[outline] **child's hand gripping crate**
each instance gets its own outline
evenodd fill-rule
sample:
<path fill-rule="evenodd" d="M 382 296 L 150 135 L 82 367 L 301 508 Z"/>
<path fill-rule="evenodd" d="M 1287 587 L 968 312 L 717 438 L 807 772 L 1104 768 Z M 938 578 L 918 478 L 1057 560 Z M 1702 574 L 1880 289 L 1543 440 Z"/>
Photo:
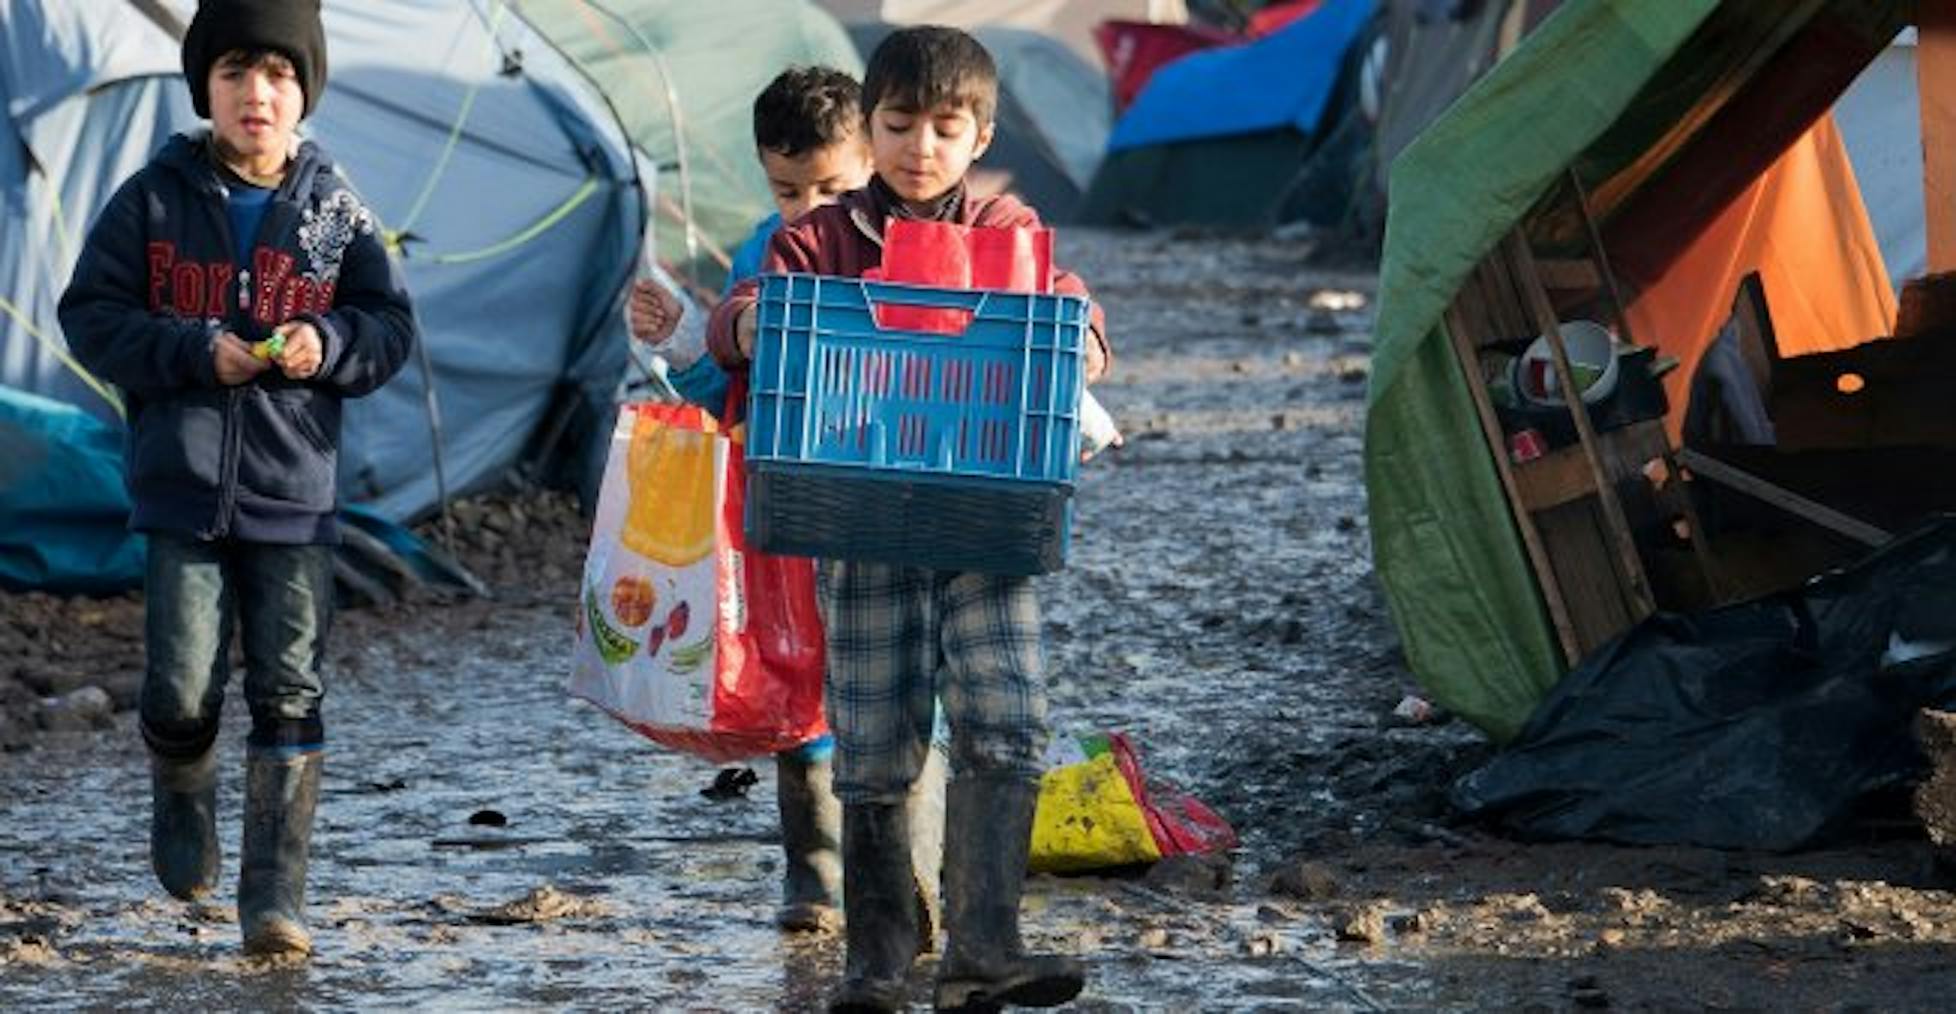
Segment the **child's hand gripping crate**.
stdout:
<path fill-rule="evenodd" d="M 1089 315 L 1088 301 L 1075 296 L 941 289 L 792 273 L 762 277 L 746 451 L 749 482 L 746 527 L 751 543 L 763 552 L 1011 574 L 1046 573 L 1064 566 L 1070 530 L 1071 498 L 1080 450 L 1079 416 Z M 961 335 L 897 330 L 878 322 L 918 310 L 960 312 L 968 317 Z"/>

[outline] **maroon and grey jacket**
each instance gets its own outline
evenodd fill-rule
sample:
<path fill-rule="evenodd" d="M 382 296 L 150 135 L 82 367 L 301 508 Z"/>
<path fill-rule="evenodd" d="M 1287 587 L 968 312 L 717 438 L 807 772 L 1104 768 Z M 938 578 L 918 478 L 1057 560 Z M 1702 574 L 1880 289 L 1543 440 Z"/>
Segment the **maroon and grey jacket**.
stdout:
<path fill-rule="evenodd" d="M 873 186 L 843 194 L 836 203 L 813 210 L 776 231 L 762 265 L 762 273 L 810 273 L 841 277 L 861 277 L 867 269 L 881 266 L 882 253 L 881 237 L 894 207 L 880 187 Z M 759 280 L 749 279 L 737 284 L 712 314 L 708 324 L 707 345 L 714 358 L 727 370 L 745 370 L 748 364 L 735 342 L 735 324 L 741 312 L 756 302 Z M 1039 227 L 1041 223 L 1035 210 L 1010 195 L 970 199 L 960 196 L 950 201 L 947 219 L 962 225 L 992 227 Z M 1091 299 L 1087 287 L 1076 274 L 1054 267 L 1052 291 Z M 1092 304 L 1091 329 L 1111 368 L 1112 358 L 1100 306 Z"/>

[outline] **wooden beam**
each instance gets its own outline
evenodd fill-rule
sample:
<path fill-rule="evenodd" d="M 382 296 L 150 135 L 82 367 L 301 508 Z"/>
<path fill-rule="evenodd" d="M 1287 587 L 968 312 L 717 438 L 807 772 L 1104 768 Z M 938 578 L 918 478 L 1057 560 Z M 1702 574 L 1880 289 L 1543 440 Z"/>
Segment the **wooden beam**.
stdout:
<path fill-rule="evenodd" d="M 1918 0 L 1916 58 L 1924 167 L 1925 216 L 1928 252 L 1927 272 L 1934 273 L 1956 270 L 1956 0 Z"/>
<path fill-rule="evenodd" d="M 1561 589 L 1541 536 L 1518 491 L 1504 436 L 1480 371 L 1478 344 L 1467 320 L 1484 314 L 1471 313 L 1468 308 L 1479 309 L 1480 296 L 1471 277 L 1445 315 L 1444 323 L 1476 410 L 1488 448 L 1511 506 L 1511 512 L 1538 581 L 1538 585 L 1566 663 L 1572 667 L 1580 660 L 1581 652 Z"/>
<path fill-rule="evenodd" d="M 1801 518 L 1871 547 L 1879 547 L 1891 539 L 1890 533 L 1752 474 L 1687 448 L 1678 452 L 1678 461 L 1695 475 L 1753 497 Z"/>
<path fill-rule="evenodd" d="M 1638 345 L 1632 333 L 1624 292 L 1611 265 L 1600 227 L 1595 218 L 1584 186 L 1573 164 L 1567 174 L 1571 190 L 1585 227 L 1593 258 L 1609 294 L 1618 328 L 1618 336 L 1625 343 Z M 1668 435 L 1659 437 L 1665 466 L 1669 473 L 1669 492 L 1685 521 L 1688 539 L 1711 598 L 1720 599 L 1721 581 L 1690 492 L 1676 464 Z M 1752 278 L 1757 283 L 1757 273 Z"/>
<path fill-rule="evenodd" d="M 1601 275 L 1601 282 L 1607 290 L 1617 326 L 1617 336 L 1624 343 L 1637 344 L 1631 332 L 1626 301 L 1610 262 L 1600 229 L 1592 213 L 1587 193 L 1573 165 L 1567 174 L 1573 196 L 1584 224 L 1593 260 Z"/>
<path fill-rule="evenodd" d="M 1580 259 L 1541 259 L 1537 264 L 1544 286 L 1553 291 L 1570 291 L 1593 292 L 1603 287 L 1603 279 L 1595 264 L 1588 260 Z"/>
<path fill-rule="evenodd" d="M 1583 386 L 1576 383 L 1559 330 L 1559 321 L 1535 270 L 1533 252 L 1519 226 L 1506 237 L 1505 245 L 1510 263 L 1536 325 L 1547 340 L 1563 401 L 1568 406 L 1597 494 L 1603 520 L 1604 537 L 1614 550 L 1622 579 L 1622 592 L 1634 622 L 1655 612 L 1654 597 L 1620 501 L 1604 465 L 1597 436 L 1580 394 Z"/>

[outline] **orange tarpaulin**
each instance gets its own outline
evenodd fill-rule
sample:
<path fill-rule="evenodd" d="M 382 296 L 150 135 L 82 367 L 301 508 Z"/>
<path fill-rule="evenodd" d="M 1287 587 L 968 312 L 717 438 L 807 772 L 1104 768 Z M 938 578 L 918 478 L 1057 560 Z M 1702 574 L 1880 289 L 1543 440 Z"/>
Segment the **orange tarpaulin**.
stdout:
<path fill-rule="evenodd" d="M 1666 378 L 1671 435 L 1677 438 L 1687 408 L 1689 383 L 1701 356 L 1729 316 L 1740 279 L 1755 270 L 1760 273 L 1782 357 L 1842 349 L 1891 333 L 1896 309 L 1888 276 L 1838 130 L 1830 114 L 1819 121 L 1718 215 L 1655 279 L 1628 278 L 1638 293 L 1627 310 L 1634 340 L 1678 358 L 1681 366 Z"/>

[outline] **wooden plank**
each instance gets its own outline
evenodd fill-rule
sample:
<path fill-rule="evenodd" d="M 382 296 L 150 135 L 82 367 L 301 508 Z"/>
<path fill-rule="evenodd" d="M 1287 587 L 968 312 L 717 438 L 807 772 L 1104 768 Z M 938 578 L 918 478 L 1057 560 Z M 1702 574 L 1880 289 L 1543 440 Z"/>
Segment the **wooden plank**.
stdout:
<path fill-rule="evenodd" d="M 1739 350 L 1764 402 L 1770 406 L 1774 382 L 1774 374 L 1780 359 L 1776 331 L 1772 323 L 1762 279 L 1758 272 L 1750 272 L 1740 280 L 1733 307 L 1738 329 Z"/>
<path fill-rule="evenodd" d="M 1627 344 L 1637 344 L 1633 338 L 1627 314 L 1627 305 L 1610 263 L 1600 230 L 1593 216 L 1586 191 L 1573 166 L 1566 172 L 1574 199 L 1581 216 L 1590 245 L 1592 257 L 1601 277 L 1601 286 L 1605 288 L 1610 299 L 1617 326 L 1617 337 Z"/>
<path fill-rule="evenodd" d="M 1790 513 L 1871 547 L 1881 546 L 1891 539 L 1890 533 L 1699 452 L 1686 448 L 1677 452 L 1680 463 L 1697 475 L 1773 505 Z"/>
<path fill-rule="evenodd" d="M 1956 270 L 1956 0 L 1919 0 L 1917 11 L 1918 42 L 1916 52 L 1924 174 L 1925 218 L 1928 250 L 1927 271 L 1933 273 Z"/>
<path fill-rule="evenodd" d="M 1594 477 L 1580 444 L 1556 449 L 1537 459 L 1515 465 L 1516 482 L 1524 501 L 1532 511 L 1546 509 L 1595 493 Z M 1649 462 L 1662 458 L 1669 450 L 1661 419 L 1650 419 L 1598 434 L 1598 446 L 1606 477 L 1614 483 L 1639 474 Z"/>
<path fill-rule="evenodd" d="M 1535 334 L 1522 307 L 1522 298 L 1506 265 L 1506 259 L 1498 249 L 1481 263 L 1480 271 L 1485 279 L 1484 289 L 1489 308 L 1490 317 L 1495 320 L 1502 333 L 1501 338 L 1528 340 Z"/>
<path fill-rule="evenodd" d="M 1477 411 L 1483 434 L 1509 502 L 1514 520 L 1522 539 L 1565 661 L 1572 666 L 1580 659 L 1580 648 L 1553 566 L 1530 512 L 1522 504 L 1506 449 L 1505 440 L 1482 377 L 1476 341 L 1467 320 L 1483 309 L 1473 285 L 1466 286 L 1446 312 L 1444 323 Z"/>
<path fill-rule="evenodd" d="M 1588 497 L 1545 510 L 1536 516 L 1546 546 L 1552 558 L 1561 586 L 1568 590 L 1567 604 L 1579 651 L 1586 655 L 1630 627 L 1639 617 L 1624 597 L 1624 585 L 1599 512 L 1600 498 Z"/>
<path fill-rule="evenodd" d="M 1668 486 L 1658 491 L 1660 502 L 1668 499 L 1685 519 L 1688 540 L 1709 594 L 1715 601 L 1719 598 L 1721 581 L 1685 478 L 1673 456 L 1668 436 L 1660 433 L 1662 457 L 1668 473 Z M 1593 214 L 1586 190 L 1573 164 L 1566 175 L 1583 221 L 1593 257 L 1609 295 L 1618 329 L 1618 336 L 1624 343 L 1637 344 L 1631 328 L 1623 291 L 1613 270 L 1602 234 Z M 1758 300 L 1758 313 L 1764 318 L 1763 290 L 1755 272 L 1751 277 Z M 1749 368 L 1754 368 L 1753 358 L 1742 344 L 1742 354 L 1746 354 Z M 1763 397 L 1770 380 L 1761 389 Z M 1771 354 L 1777 356 L 1776 343 Z"/>
<path fill-rule="evenodd" d="M 1603 286 L 1603 277 L 1596 264 L 1588 259 L 1540 259 L 1537 264 L 1544 286 L 1550 290 L 1594 292 Z"/>
<path fill-rule="evenodd" d="M 1559 331 L 1559 324 L 1547 294 L 1535 276 L 1533 253 L 1519 228 L 1511 232 L 1505 242 L 1509 260 L 1541 334 L 1546 334 L 1560 390 L 1567 393 L 1566 401 L 1597 490 L 1605 535 L 1621 565 L 1618 569 L 1633 619 L 1640 619 L 1655 610 L 1655 602 L 1628 523 L 1603 465 L 1597 438 L 1586 407 L 1579 396 L 1581 386 L 1576 384 Z"/>

